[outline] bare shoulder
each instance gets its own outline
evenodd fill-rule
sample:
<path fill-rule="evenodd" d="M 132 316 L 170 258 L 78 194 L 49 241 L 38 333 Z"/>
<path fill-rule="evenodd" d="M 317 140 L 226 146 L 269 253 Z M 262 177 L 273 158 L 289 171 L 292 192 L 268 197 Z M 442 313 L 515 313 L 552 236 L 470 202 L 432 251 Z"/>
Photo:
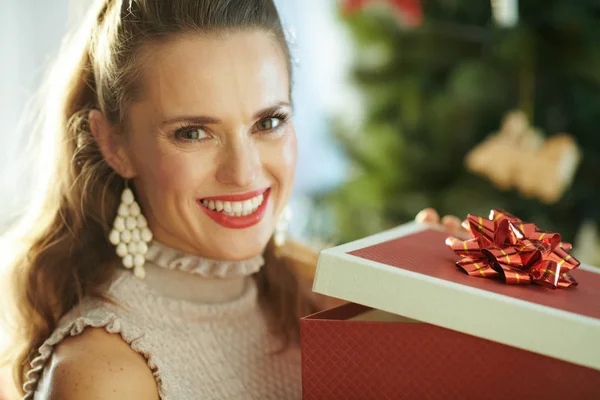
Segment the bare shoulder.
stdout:
<path fill-rule="evenodd" d="M 44 372 L 37 389 L 35 399 L 40 400 L 51 400 L 60 399 L 64 400 L 125 399 L 159 399 L 156 383 L 151 371 L 144 358 L 133 350 L 116 334 L 111 334 L 100 328 L 88 328 L 82 334 L 67 338 L 57 346 Z"/>

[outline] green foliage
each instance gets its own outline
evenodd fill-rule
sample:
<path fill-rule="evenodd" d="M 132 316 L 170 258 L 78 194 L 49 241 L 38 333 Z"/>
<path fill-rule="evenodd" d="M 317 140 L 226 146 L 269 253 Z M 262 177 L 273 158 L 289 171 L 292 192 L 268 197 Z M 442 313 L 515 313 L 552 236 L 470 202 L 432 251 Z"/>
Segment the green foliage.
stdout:
<path fill-rule="evenodd" d="M 442 214 L 454 214 L 464 218 L 467 213 L 488 213 L 491 208 L 503 208 L 548 230 L 558 230 L 569 241 L 584 218 L 597 218 L 600 213 L 600 135 L 597 131 L 600 124 L 600 7 L 587 2 L 520 0 L 519 26 L 512 28 L 500 28 L 493 23 L 489 2 L 449 0 L 423 1 L 425 18 L 423 26 L 405 31 L 390 14 L 367 11 L 345 18 L 356 41 L 358 58 L 353 73 L 354 81 L 363 94 L 366 108 L 365 124 L 354 131 L 340 125 L 337 130 L 339 141 L 355 166 L 356 172 L 345 185 L 325 197 L 325 202 L 334 208 L 343 241 L 355 239 L 410 220 L 424 207 L 435 207 Z M 499 127 L 505 113 L 519 107 L 533 119 L 533 124 L 549 134 L 567 132 L 573 135 L 585 154 L 572 187 L 557 204 L 545 205 L 534 199 L 524 199 L 515 191 L 500 192 L 489 182 L 466 171 L 463 162 L 466 153 Z"/>

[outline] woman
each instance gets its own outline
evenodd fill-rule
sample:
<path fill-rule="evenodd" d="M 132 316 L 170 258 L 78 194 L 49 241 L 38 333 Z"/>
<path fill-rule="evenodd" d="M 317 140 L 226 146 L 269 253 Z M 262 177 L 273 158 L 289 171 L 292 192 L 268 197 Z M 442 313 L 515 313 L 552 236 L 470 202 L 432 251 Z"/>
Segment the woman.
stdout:
<path fill-rule="evenodd" d="M 317 309 L 313 299 L 302 289 L 294 269 L 299 261 L 283 256 L 271 237 L 292 189 L 296 157 L 296 139 L 292 122 L 290 58 L 277 12 L 271 0 L 107 0 L 101 3 L 87 28 L 87 42 L 69 49 L 78 55 L 59 98 L 54 98 L 59 111 L 54 129 L 59 148 L 53 181 L 26 237 L 24 252 L 14 264 L 14 285 L 21 325 L 16 377 L 26 399 L 206 399 L 239 398 L 284 399 L 300 397 L 299 318 Z M 437 218 L 431 209 L 420 217 Z"/>

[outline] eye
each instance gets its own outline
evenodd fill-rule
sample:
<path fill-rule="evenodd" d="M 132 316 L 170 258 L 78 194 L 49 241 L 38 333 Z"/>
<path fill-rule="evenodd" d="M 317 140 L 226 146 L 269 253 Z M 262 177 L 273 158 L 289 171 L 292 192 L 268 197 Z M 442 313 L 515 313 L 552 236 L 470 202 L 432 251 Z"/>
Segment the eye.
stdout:
<path fill-rule="evenodd" d="M 202 128 L 190 127 L 186 127 L 188 128 L 183 128 L 176 131 L 175 134 L 176 138 L 186 141 L 197 141 L 208 138 L 209 136 Z"/>
<path fill-rule="evenodd" d="M 274 116 L 276 117 L 269 117 L 262 120 L 258 122 L 257 129 L 260 131 L 266 131 L 275 129 L 281 125 L 283 121 L 283 118 Z"/>

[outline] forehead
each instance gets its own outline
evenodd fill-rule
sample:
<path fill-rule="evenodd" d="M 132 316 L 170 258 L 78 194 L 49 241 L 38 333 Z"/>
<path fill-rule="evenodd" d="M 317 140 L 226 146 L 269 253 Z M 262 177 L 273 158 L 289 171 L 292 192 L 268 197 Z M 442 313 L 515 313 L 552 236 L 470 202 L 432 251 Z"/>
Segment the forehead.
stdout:
<path fill-rule="evenodd" d="M 161 44 L 148 44 L 145 50 L 148 55 L 143 70 L 142 80 L 143 94 L 140 100 L 159 114 L 186 113 L 196 111 L 198 106 L 206 113 L 219 113 L 225 109 L 235 108 L 253 113 L 258 109 L 272 105 L 277 102 L 289 100 L 289 76 L 285 53 L 272 35 L 262 31 L 250 31 L 226 34 L 221 36 L 200 34 L 190 34 L 172 39 Z"/>

